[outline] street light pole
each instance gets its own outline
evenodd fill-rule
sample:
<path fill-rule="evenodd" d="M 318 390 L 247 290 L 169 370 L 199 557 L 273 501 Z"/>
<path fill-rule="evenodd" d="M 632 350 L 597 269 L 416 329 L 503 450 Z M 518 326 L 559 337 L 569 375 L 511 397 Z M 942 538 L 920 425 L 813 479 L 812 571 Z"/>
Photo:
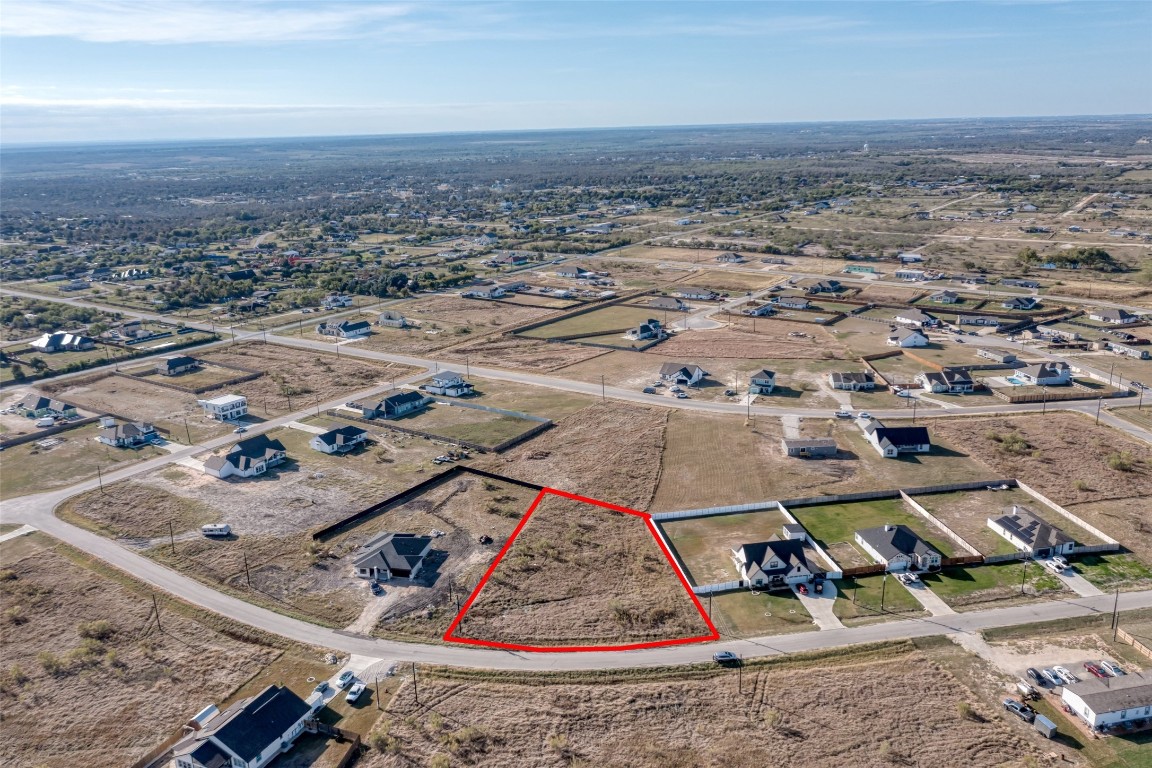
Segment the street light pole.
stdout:
<path fill-rule="evenodd" d="M 886 572 L 882 578 L 882 589 L 880 609 L 882 613 L 884 609 L 884 604 L 886 589 L 886 582 L 888 574 Z"/>
<path fill-rule="evenodd" d="M 1021 594 L 1023 595 L 1025 590 L 1025 586 L 1027 573 L 1027 567 L 1029 560 L 1026 555 L 1023 559 L 1023 571 L 1021 585 Z"/>
<path fill-rule="evenodd" d="M 1102 396 L 1098 398 L 1098 405 L 1096 411 L 1096 422 L 1095 420 L 1096 425 L 1099 425 L 1100 413 L 1102 405 L 1103 398 Z"/>

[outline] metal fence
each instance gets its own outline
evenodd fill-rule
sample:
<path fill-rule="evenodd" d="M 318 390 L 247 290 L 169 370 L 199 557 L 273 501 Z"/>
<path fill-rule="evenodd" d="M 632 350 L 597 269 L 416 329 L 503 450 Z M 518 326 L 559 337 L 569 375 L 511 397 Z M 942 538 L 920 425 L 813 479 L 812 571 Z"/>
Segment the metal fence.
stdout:
<path fill-rule="evenodd" d="M 657 522 L 682 519 L 749 512 L 779 508 L 779 503 L 775 501 L 765 501 L 746 504 L 657 513 L 651 515 L 652 519 Z"/>

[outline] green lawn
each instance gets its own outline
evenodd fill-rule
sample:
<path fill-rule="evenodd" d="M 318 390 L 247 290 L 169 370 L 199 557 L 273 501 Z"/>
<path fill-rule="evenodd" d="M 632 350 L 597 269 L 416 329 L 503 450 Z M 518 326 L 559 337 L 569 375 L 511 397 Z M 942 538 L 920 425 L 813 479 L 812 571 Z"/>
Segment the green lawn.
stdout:
<path fill-rule="evenodd" d="M 966 568 L 948 568 L 934 574 L 921 574 L 921 578 L 926 586 L 952 607 L 958 610 L 968 610 L 983 607 L 983 603 L 1021 597 L 1021 582 L 1026 579 L 1025 584 L 1037 592 L 1058 592 L 1064 588 L 1062 582 L 1054 575 L 1034 561 L 1029 561 L 1026 568 L 1020 561 Z"/>
<path fill-rule="evenodd" d="M 611 306 L 573 317 L 559 320 L 523 333 L 526 337 L 544 339 L 577 334 L 601 332 L 637 326 L 648 318 L 659 317 L 661 313 L 654 309 L 625 306 Z"/>
<path fill-rule="evenodd" d="M 809 507 L 800 507 L 789 510 L 819 543 L 826 546 L 838 542 L 853 542 L 855 530 L 891 524 L 905 524 L 946 557 L 954 556 L 954 548 L 949 540 L 942 534 L 937 534 L 924 519 L 907 511 L 902 499 L 896 498 Z"/>
<path fill-rule="evenodd" d="M 460 440 L 488 447 L 495 446 L 538 426 L 539 422 L 482 410 L 444 405 L 433 405 L 416 414 L 387 422 L 403 428 L 419 430 L 450 440 Z"/>
<path fill-rule="evenodd" d="M 1074 564 L 1075 569 L 1089 581 L 1099 588 L 1106 591 L 1119 589 L 1145 588 L 1152 579 L 1152 569 L 1131 554 L 1111 553 L 1078 555 Z"/>
<path fill-rule="evenodd" d="M 505 382 L 499 382 L 476 377 L 467 377 L 476 387 L 476 394 L 468 401 L 491 407 L 517 411 L 555 420 L 560 419 L 599 401 L 599 398 L 550 388 Z"/>
<path fill-rule="evenodd" d="M 748 637 L 818 629 L 795 593 L 789 590 L 755 595 L 745 589 L 713 596 L 711 600 L 712 619 L 720 634 L 727 637 Z M 709 598 L 705 596 L 700 599 L 706 611 L 709 605 Z"/>
<path fill-rule="evenodd" d="M 838 593 L 834 606 L 834 614 L 842 620 L 862 619 L 893 614 L 892 618 L 906 618 L 911 614 L 923 614 L 923 607 L 894 576 L 888 576 L 886 585 L 884 574 L 852 578 L 847 578 L 835 581 Z"/>

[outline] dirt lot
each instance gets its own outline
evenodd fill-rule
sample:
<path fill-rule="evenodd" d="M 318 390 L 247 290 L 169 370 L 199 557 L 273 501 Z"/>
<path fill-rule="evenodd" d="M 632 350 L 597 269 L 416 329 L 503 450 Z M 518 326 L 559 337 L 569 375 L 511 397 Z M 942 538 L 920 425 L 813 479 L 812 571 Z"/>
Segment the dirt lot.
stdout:
<path fill-rule="evenodd" d="M 1152 558 L 1147 500 L 1152 494 L 1152 449 L 1108 427 L 1095 426 L 1090 417 L 1064 412 L 1045 415 L 936 420 L 932 426 L 932 433 L 966 449 L 974 457 L 1004 477 L 1016 477 L 1057 503 L 1077 514 L 1077 508 L 1086 509 L 1085 519 L 1146 558 Z M 1109 467 L 1110 456 L 1114 464 L 1119 456 L 1131 461 L 1131 470 L 1123 471 Z M 1018 436 L 1024 443 L 1014 442 L 1010 436 Z"/>
<path fill-rule="evenodd" d="M 477 463 L 481 468 L 577 494 L 643 511 L 648 511 L 660 474 L 660 454 L 664 447 L 664 435 L 668 412 L 659 408 L 647 408 L 610 402 L 591 406 L 559 420 L 551 430 L 498 456 L 489 457 Z"/>
<path fill-rule="evenodd" d="M 654 348 L 652 352 L 670 356 L 698 356 L 714 358 L 829 359 L 848 356 L 847 350 L 823 327 L 811 324 L 761 318 L 756 319 L 754 332 L 752 319 L 733 315 L 731 327 L 714 330 L 697 330 L 681 333 Z M 718 315 L 716 319 L 727 320 L 726 315 Z M 790 333 L 804 334 L 804 336 L 789 336 Z"/>
<path fill-rule="evenodd" d="M 162 633 L 148 622 L 153 603 L 149 592 L 141 585 L 80 567 L 82 556 L 39 534 L 0 544 L 5 564 L 0 589 L 5 641 L 0 646 L 0 692 L 6 737 L 0 740 L 0 763 L 9 766 L 43 766 L 47 768 L 126 765 L 141 757 L 205 705 L 222 700 L 277 655 L 276 650 L 234 639 L 162 602 Z"/>
<path fill-rule="evenodd" d="M 543 498 L 455 630 L 455 636 L 534 646 L 623 644 L 708 635 L 710 631 L 670 563 L 660 549 L 643 518 L 548 493 Z"/>
<path fill-rule="evenodd" d="M 466 361 L 480 365 L 489 365 L 503 368 L 539 371 L 552 371 L 607 354 L 606 350 L 573 344 L 555 343 L 515 336 L 493 336 L 456 346 L 444 353 L 460 362 Z"/>
<path fill-rule="evenodd" d="M 749 745 L 771 745 L 771 764 L 799 768 L 853 765 L 862 768 L 882 768 L 893 765 L 962 765 L 977 768 L 1031 765 L 1043 752 L 1027 731 L 1006 720 L 998 706 L 980 699 L 939 662 L 904 643 L 876 649 L 854 649 L 816 660 L 791 659 L 749 664 L 739 676 L 736 670 L 700 670 L 608 675 L 486 678 L 479 675 L 438 670 L 421 675 L 418 706 L 410 684 L 400 690 L 387 708 L 387 733 L 396 739 L 396 752 L 373 752 L 365 761 L 366 768 L 402 768 L 451 764 L 508 768 L 583 766 L 643 768 L 759 768 L 767 763 L 764 749 Z M 961 718 L 957 711 L 962 702 L 979 712 L 980 719 Z"/>
<path fill-rule="evenodd" d="M 205 364 L 194 370 L 172 376 L 167 376 L 156 373 L 156 365 L 151 365 L 121 370 L 124 372 L 145 377 L 145 381 L 167 383 L 191 389 L 216 386 L 224 382 L 246 375 L 245 371 L 215 365 Z"/>

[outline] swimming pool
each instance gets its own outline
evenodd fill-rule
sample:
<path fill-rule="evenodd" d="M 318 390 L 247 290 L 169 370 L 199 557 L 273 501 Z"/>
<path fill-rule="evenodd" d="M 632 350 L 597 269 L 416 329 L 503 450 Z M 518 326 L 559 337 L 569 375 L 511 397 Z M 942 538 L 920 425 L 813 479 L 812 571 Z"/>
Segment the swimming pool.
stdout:
<path fill-rule="evenodd" d="M 1023 386 L 1027 385 L 1027 383 L 1018 379 L 1014 376 L 1009 376 L 1011 377 L 1006 377 L 1006 381 L 1007 381 L 1016 386 Z"/>

